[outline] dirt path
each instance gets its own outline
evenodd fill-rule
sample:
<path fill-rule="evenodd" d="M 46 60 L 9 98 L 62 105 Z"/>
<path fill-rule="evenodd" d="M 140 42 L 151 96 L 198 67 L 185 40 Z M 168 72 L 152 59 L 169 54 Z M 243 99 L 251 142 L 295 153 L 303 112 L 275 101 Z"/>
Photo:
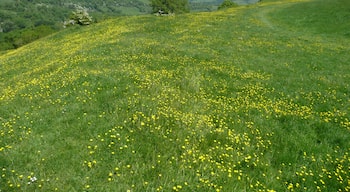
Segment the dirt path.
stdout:
<path fill-rule="evenodd" d="M 267 15 L 271 10 L 272 9 L 268 9 L 264 8 L 264 9 L 257 13 L 258 18 L 268 27 L 273 30 L 275 30 L 276 25 L 273 24 L 267 16 Z"/>

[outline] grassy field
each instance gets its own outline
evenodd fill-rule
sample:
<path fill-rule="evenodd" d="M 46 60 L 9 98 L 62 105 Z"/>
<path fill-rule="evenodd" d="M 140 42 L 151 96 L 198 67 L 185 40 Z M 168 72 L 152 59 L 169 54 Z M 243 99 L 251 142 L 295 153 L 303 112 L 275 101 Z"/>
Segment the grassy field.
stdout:
<path fill-rule="evenodd" d="M 86 27 L 71 28 L 20 48 L 0 55 L 0 191 L 220 191 L 350 191 L 350 89 L 349 85 L 350 73 L 349 0 L 279 1 L 263 1 L 262 3 L 209 13 L 194 13 L 169 17 L 139 16 L 122 17 Z"/>

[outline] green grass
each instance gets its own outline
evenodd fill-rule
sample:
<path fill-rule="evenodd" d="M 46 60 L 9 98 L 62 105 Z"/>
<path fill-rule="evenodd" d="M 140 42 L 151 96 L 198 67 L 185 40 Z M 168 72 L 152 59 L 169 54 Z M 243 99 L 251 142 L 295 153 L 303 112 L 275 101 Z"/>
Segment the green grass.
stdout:
<path fill-rule="evenodd" d="M 339 0 L 335 1 L 327 0 L 321 1 L 312 1 L 301 4 L 293 5 L 284 10 L 275 11 L 270 15 L 275 18 L 279 18 L 281 21 L 281 25 L 291 30 L 304 31 L 308 31 L 314 34 L 321 35 L 332 35 L 350 37 L 350 31 L 349 33 L 350 23 L 350 2 L 346 0 Z M 285 11 L 293 12 L 293 15 L 285 14 Z M 320 6 L 320 3 L 327 5 L 328 6 Z M 308 15 L 302 14 L 306 12 L 310 14 Z"/>
<path fill-rule="evenodd" d="M 327 17 L 326 23 L 343 23 L 342 28 L 321 30 L 322 20 L 318 22 L 299 22 L 296 18 L 303 18 L 307 21 L 320 18 L 330 11 L 346 17 L 345 6 L 333 6 L 333 2 L 348 4 L 342 0 L 286 1 L 266 1 L 258 4 L 209 13 L 194 13 L 169 17 L 139 16 L 121 17 L 86 27 L 71 28 L 15 50 L 0 54 L 0 191 L 313 191 L 350 191 L 350 152 L 349 137 L 350 126 L 349 47 L 350 40 L 344 32 L 349 31 L 346 18 Z"/>

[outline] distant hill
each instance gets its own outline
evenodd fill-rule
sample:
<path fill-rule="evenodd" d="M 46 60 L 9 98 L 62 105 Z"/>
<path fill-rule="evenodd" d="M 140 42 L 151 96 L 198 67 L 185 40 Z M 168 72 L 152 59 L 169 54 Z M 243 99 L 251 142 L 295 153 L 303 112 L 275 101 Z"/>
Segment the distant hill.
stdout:
<path fill-rule="evenodd" d="M 147 0 L 136 0 L 132 1 L 126 0 L 98 0 L 94 1 L 84 0 L 31 0 L 25 1 L 5 0 L 0 1 L 0 31 L 7 32 L 14 30 L 43 25 L 48 25 L 52 26 L 57 25 L 57 22 L 63 22 L 69 15 L 72 11 L 78 8 L 83 8 L 88 10 L 92 16 L 97 18 L 120 15 L 133 15 L 145 13 L 150 13 L 149 4 Z"/>

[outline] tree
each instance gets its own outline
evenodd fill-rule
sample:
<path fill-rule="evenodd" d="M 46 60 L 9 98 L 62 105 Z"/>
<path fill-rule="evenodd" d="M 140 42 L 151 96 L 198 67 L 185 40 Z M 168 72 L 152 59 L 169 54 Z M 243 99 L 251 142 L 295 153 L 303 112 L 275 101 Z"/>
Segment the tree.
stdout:
<path fill-rule="evenodd" d="M 69 21 L 65 21 L 64 23 L 64 27 L 66 27 L 70 25 L 76 25 L 74 24 L 83 25 L 90 25 L 92 22 L 92 17 L 90 16 L 89 15 L 87 11 L 83 9 L 79 9 L 72 13 L 72 14 Z"/>
<path fill-rule="evenodd" d="M 153 13 L 157 13 L 160 11 L 161 11 L 166 14 L 173 13 L 177 13 L 177 14 L 181 13 L 185 13 L 189 12 L 189 5 L 188 0 L 151 0 L 151 5 L 153 12 Z"/>

